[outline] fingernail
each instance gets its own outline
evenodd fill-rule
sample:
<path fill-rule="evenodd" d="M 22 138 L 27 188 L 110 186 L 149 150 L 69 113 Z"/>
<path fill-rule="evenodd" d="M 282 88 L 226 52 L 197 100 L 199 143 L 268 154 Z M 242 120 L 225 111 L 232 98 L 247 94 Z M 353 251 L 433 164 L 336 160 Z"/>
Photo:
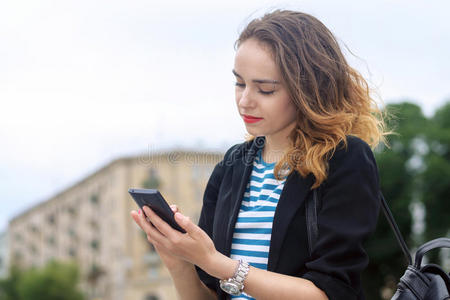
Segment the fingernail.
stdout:
<path fill-rule="evenodd" d="M 141 209 L 139 209 L 138 214 L 141 215 Z"/>

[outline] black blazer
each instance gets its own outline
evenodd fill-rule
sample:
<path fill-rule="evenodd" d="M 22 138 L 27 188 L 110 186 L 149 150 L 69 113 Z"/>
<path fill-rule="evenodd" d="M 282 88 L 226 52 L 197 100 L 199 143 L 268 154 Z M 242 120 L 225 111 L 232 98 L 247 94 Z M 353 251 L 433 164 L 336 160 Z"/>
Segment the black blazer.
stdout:
<path fill-rule="evenodd" d="M 328 178 L 319 186 L 318 237 L 311 253 L 309 253 L 305 214 L 305 199 L 312 196 L 311 187 L 314 181 L 312 173 L 303 179 L 298 172 L 294 171 L 287 178 L 276 209 L 273 224 L 268 261 L 268 270 L 275 272 L 308 279 L 325 292 L 330 300 L 338 300 L 365 299 L 361 289 L 360 275 L 368 263 L 368 258 L 362 244 L 376 227 L 380 207 L 378 170 L 371 148 L 358 137 L 347 136 L 347 148 L 339 146 L 329 161 Z M 244 192 L 250 176 L 257 151 L 264 146 L 265 137 L 261 136 L 250 141 L 235 145 L 227 151 L 222 161 L 215 166 L 204 193 L 203 205 L 199 221 L 199 225 L 213 240 L 217 250 L 225 255 L 230 256 L 232 235 Z M 220 299 L 226 299 L 227 295 L 221 290 L 217 279 L 197 268 L 200 279 L 209 287 L 217 291 Z"/>

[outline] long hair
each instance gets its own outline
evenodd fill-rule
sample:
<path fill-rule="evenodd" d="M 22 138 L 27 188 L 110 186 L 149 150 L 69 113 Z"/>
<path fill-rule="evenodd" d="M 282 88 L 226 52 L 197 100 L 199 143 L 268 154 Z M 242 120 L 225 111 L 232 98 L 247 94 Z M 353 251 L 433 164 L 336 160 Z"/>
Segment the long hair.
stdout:
<path fill-rule="evenodd" d="M 347 147 L 346 135 L 353 135 L 362 139 L 373 148 L 381 142 L 385 143 L 385 125 L 382 112 L 371 97 L 368 84 L 359 72 L 349 66 L 334 36 L 325 25 L 313 16 L 300 12 L 285 10 L 276 10 L 251 21 L 243 30 L 235 44 L 235 49 L 248 39 L 253 38 L 268 46 L 275 62 L 279 69 L 291 99 L 297 109 L 296 127 L 289 136 L 293 146 L 275 166 L 274 173 L 276 178 L 280 179 L 280 170 L 288 165 L 291 172 L 295 169 L 304 177 L 311 173 L 315 176 L 314 188 L 318 187 L 327 177 L 329 160 L 340 143 Z M 248 135 L 248 140 L 252 140 L 254 136 Z"/>

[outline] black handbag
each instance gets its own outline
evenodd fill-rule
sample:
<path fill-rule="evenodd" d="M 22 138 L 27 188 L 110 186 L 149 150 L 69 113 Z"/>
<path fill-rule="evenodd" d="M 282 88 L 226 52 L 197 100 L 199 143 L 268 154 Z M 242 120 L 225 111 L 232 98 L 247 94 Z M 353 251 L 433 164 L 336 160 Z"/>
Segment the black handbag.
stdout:
<path fill-rule="evenodd" d="M 429 241 L 418 248 L 415 254 L 415 260 L 413 265 L 411 255 L 392 214 L 383 196 L 380 191 L 380 197 L 383 211 L 408 262 L 407 268 L 404 274 L 400 279 L 395 293 L 391 300 L 446 300 L 450 299 L 450 273 L 446 273 L 441 266 L 434 264 L 427 264 L 422 266 L 422 258 L 430 250 L 441 248 L 450 248 L 450 238 L 439 238 Z M 310 201 L 306 201 L 306 214 L 308 237 L 310 253 L 312 252 L 312 248 L 318 236 L 317 213 L 319 201 L 316 188 L 313 192 L 313 196 Z"/>

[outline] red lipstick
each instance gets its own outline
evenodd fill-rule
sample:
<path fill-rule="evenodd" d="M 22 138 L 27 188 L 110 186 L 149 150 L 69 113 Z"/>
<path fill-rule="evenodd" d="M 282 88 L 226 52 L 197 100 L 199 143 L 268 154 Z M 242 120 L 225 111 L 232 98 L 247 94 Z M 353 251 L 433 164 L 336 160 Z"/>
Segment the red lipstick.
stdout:
<path fill-rule="evenodd" d="M 263 119 L 264 118 L 259 118 L 247 115 L 242 115 L 242 116 L 244 120 L 244 122 L 249 123 L 254 123 L 259 121 Z"/>

